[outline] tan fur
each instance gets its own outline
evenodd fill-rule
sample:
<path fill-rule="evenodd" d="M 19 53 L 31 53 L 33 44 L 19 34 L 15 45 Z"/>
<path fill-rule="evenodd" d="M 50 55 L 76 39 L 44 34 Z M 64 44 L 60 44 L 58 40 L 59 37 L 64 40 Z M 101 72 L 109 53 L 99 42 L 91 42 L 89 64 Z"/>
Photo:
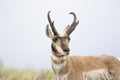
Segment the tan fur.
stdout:
<path fill-rule="evenodd" d="M 120 80 L 120 61 L 115 58 L 116 57 L 104 55 L 102 56 L 67 56 L 66 61 L 66 66 L 62 68 L 59 72 L 59 75 L 67 74 L 68 72 L 68 80 L 83 80 L 83 73 L 87 71 L 94 70 L 102 69 L 107 70 L 107 72 L 110 74 L 107 76 L 111 76 L 109 78 L 112 80 Z"/>

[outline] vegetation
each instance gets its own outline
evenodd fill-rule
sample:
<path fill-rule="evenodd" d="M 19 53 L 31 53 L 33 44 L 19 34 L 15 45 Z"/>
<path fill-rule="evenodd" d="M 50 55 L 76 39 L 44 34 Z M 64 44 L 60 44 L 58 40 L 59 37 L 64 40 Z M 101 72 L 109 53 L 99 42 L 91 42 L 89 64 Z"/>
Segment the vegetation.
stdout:
<path fill-rule="evenodd" d="M 42 70 L 28 69 L 21 69 L 9 68 L 5 68 L 3 64 L 2 60 L 0 60 L 0 80 L 53 80 L 53 72 L 50 70 Z"/>

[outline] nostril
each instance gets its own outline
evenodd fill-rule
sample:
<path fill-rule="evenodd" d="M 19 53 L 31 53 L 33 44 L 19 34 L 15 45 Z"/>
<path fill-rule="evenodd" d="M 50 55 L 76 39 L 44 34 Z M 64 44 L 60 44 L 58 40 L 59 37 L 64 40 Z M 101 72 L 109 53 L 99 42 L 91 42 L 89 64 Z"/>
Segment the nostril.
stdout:
<path fill-rule="evenodd" d="M 69 48 L 64 49 L 65 52 L 69 52 L 70 51 Z"/>

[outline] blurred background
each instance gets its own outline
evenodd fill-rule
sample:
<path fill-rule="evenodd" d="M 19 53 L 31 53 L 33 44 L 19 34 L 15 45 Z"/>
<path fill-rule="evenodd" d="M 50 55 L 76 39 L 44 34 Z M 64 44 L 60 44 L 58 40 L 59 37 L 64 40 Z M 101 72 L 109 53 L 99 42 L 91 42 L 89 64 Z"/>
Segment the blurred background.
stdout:
<path fill-rule="evenodd" d="M 51 63 L 50 59 L 51 49 L 50 44 L 51 46 L 51 41 L 48 37 L 47 39 L 45 32 L 45 28 L 48 23 L 47 17 L 47 13 L 50 9 L 51 13 L 51 19 L 55 21 L 55 25 L 59 33 L 63 32 L 65 26 L 72 23 L 73 17 L 72 15 L 69 15 L 69 12 L 75 12 L 77 16 L 77 18 L 80 22 L 76 29 L 71 35 L 70 50 L 71 48 L 71 55 L 94 55 L 109 54 L 118 57 L 120 57 L 120 0 L 0 0 L 0 58 L 3 62 L 5 67 L 24 68 L 33 68 L 40 69 L 44 68 L 51 69 Z"/>

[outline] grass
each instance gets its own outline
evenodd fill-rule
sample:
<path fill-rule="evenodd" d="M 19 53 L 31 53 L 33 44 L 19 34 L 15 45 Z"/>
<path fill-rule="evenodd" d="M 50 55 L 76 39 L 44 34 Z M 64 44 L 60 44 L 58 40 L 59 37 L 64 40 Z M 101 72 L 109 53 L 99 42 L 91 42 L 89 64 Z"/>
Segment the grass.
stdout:
<path fill-rule="evenodd" d="M 30 69 L 31 68 L 27 69 L 23 69 L 9 68 L 5 68 L 3 64 L 2 60 L 0 60 L 0 80 L 53 80 L 53 72 L 50 70 L 44 70 L 46 69 L 42 70 Z"/>

